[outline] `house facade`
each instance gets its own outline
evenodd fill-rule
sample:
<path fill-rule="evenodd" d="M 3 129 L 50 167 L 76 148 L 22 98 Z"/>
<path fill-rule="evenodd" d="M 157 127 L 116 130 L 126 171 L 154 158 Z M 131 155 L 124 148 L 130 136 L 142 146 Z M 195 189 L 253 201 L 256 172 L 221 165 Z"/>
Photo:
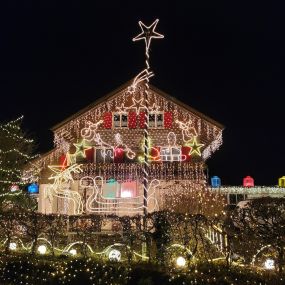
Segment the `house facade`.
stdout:
<path fill-rule="evenodd" d="M 39 212 L 43 213 L 82 214 L 99 213 L 104 214 L 129 215 L 142 214 L 145 210 L 149 212 L 165 209 L 171 209 L 176 200 L 180 199 L 180 193 L 187 194 L 206 187 L 205 162 L 222 144 L 222 125 L 151 85 L 147 91 L 148 97 L 146 101 L 146 85 L 141 82 L 137 84 L 131 81 L 93 103 L 71 117 L 53 127 L 55 149 L 42 156 L 37 163 L 40 167 L 39 192 L 38 198 L 39 204 Z M 147 177 L 146 192 L 143 184 Z M 147 138 L 144 132 L 147 127 Z"/>

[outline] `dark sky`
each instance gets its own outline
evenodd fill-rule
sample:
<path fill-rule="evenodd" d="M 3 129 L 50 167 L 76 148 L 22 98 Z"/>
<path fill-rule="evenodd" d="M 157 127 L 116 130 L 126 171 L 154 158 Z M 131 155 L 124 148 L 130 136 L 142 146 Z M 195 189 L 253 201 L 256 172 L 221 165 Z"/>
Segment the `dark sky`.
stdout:
<path fill-rule="evenodd" d="M 258 185 L 272 185 L 277 183 L 277 178 L 285 174 L 284 160 L 285 154 L 284 104 L 285 28 L 284 6 L 281 1 L 243 1 L 140 1 L 90 1 L 91 5 L 70 0 L 65 3 L 61 1 L 11 1 L 6 1 L 8 6 L 0 6 L 0 121 L 6 121 L 24 115 L 24 127 L 37 139 L 41 153 L 52 148 L 52 135 L 49 128 L 135 76 L 144 67 L 144 46 L 142 42 L 132 43 L 131 38 L 141 32 L 137 23 L 139 19 L 148 24 L 159 17 L 160 21 L 157 30 L 165 35 L 165 39 L 153 41 L 151 53 L 151 66 L 156 75 L 152 80 L 152 84 L 225 125 L 224 138 L 224 146 L 209 159 L 210 175 L 220 175 L 223 184 L 240 184 L 244 175 L 252 175 Z"/>

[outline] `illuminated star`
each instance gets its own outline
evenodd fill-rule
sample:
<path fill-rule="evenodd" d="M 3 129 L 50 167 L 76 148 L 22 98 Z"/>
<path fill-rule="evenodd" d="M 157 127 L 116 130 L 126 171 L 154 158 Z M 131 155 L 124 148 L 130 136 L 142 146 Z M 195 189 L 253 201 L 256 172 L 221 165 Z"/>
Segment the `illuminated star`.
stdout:
<path fill-rule="evenodd" d="M 149 108 L 150 112 L 157 113 L 159 110 L 159 106 L 155 103 L 150 107 Z"/>
<path fill-rule="evenodd" d="M 148 52 L 151 42 L 151 40 L 157 38 L 157 39 L 164 38 L 164 35 L 160 34 L 159 33 L 155 31 L 155 29 L 158 23 L 159 19 L 156 19 L 150 26 L 146 26 L 145 24 L 140 21 L 139 20 L 139 25 L 142 31 L 140 34 L 133 38 L 133 41 L 144 40 L 145 42 L 146 48 L 146 52 Z"/>
<path fill-rule="evenodd" d="M 87 147 L 85 143 L 85 140 L 80 141 L 82 142 L 76 144 L 75 142 L 74 145 L 76 148 L 76 150 L 74 154 L 75 156 L 80 155 L 81 155 L 85 158 L 86 157 L 85 150 L 90 148 L 91 147 Z"/>
<path fill-rule="evenodd" d="M 125 108 L 127 108 L 123 105 L 125 104 L 123 102 L 120 107 L 116 107 L 116 110 L 121 113 L 124 113 L 125 112 Z"/>
<path fill-rule="evenodd" d="M 140 114 L 139 113 L 141 109 L 146 109 L 146 106 L 142 104 L 143 98 L 141 98 L 138 100 L 136 100 L 133 96 L 132 98 L 133 104 L 126 109 L 134 109 L 136 110 L 136 114 Z"/>
<path fill-rule="evenodd" d="M 189 155 L 196 154 L 200 156 L 201 156 L 201 152 L 200 150 L 204 145 L 205 144 L 200 144 L 197 142 L 197 138 L 195 135 L 191 143 L 186 144 L 191 147 L 191 149 Z"/>

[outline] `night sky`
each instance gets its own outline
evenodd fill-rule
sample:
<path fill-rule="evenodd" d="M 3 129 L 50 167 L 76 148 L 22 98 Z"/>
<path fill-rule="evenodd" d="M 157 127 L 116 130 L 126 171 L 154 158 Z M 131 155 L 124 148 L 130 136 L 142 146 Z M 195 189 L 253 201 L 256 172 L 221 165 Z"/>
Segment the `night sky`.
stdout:
<path fill-rule="evenodd" d="M 139 33 L 138 19 L 149 24 L 157 18 L 161 19 L 156 29 L 165 35 L 165 40 L 154 40 L 151 47 L 151 65 L 156 76 L 151 80 L 152 84 L 203 113 L 225 125 L 223 147 L 208 160 L 211 175 L 220 175 L 223 184 L 240 185 L 245 174 L 253 176 L 257 185 L 272 185 L 277 183 L 277 178 L 285 174 L 285 152 L 284 105 L 285 27 L 284 8 L 281 1 L 269 1 L 265 4 L 259 1 L 162 1 L 92 1 L 90 5 L 77 1 L 6 1 L 8 6 L 0 6 L 0 121 L 6 121 L 24 115 L 24 128 L 37 140 L 40 153 L 51 149 L 53 145 L 50 128 L 112 90 L 134 77 L 144 66 L 144 42 L 133 43 L 131 39 Z"/>

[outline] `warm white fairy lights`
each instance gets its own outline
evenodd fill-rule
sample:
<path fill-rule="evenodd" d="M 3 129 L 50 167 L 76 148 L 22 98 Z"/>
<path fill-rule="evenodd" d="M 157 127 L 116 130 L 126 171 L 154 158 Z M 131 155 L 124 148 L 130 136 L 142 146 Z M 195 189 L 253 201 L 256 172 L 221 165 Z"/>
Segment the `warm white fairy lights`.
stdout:
<path fill-rule="evenodd" d="M 219 149 L 223 142 L 222 133 L 222 131 L 220 131 L 214 140 L 203 150 L 202 155 L 203 159 L 205 160 L 209 158 L 213 153 Z"/>
<path fill-rule="evenodd" d="M 128 89 L 132 84 L 130 85 L 107 100 L 93 107 L 81 115 L 67 122 L 62 126 L 54 131 L 55 133 L 55 142 L 56 148 L 53 153 L 41 158 L 43 161 L 47 160 L 49 165 L 53 158 L 65 152 L 61 148 L 61 141 L 68 146 L 70 141 L 78 139 L 83 129 L 88 128 L 89 121 L 95 124 L 101 120 L 102 120 L 104 113 L 112 110 L 124 113 L 131 111 L 130 107 L 132 104 L 132 98 L 128 100 L 130 93 Z M 178 105 L 157 92 L 150 89 L 149 92 L 149 111 L 153 113 L 160 111 L 171 111 L 173 114 L 173 123 L 177 120 L 184 123 L 186 125 L 188 121 L 191 121 L 200 138 L 202 137 L 206 139 L 209 143 L 216 138 L 221 129 L 206 121 L 201 119 L 190 111 Z M 144 92 L 145 86 L 140 82 L 136 88 L 137 90 L 130 96 L 135 96 L 137 101 L 139 97 Z M 97 127 L 97 131 L 104 129 L 103 124 L 101 122 Z M 140 107 L 143 112 L 143 102 Z M 186 130 L 187 132 L 187 126 L 185 126 Z"/>
<path fill-rule="evenodd" d="M 4 131 L 7 135 L 9 137 L 12 139 L 15 139 L 20 141 L 23 143 L 31 143 L 35 142 L 31 139 L 28 139 L 23 136 L 25 135 L 20 135 L 16 132 L 20 130 L 20 124 L 23 118 L 23 116 L 22 116 L 17 119 L 9 122 L 5 124 L 0 124 L 0 130 Z"/>
<path fill-rule="evenodd" d="M 39 180 L 41 171 L 43 170 L 43 166 L 39 163 L 39 160 L 35 160 L 35 161 L 29 163 L 26 168 L 22 171 L 22 175 L 21 178 L 22 180 L 25 184 L 30 183 L 36 182 Z"/>
<path fill-rule="evenodd" d="M 78 214 L 82 213 L 84 208 L 87 212 L 114 213 L 134 213 L 149 209 L 147 202 L 152 200 L 151 204 L 158 208 L 158 204 L 165 206 L 164 198 L 179 200 L 181 187 L 184 196 L 192 189 L 204 187 L 205 181 L 203 160 L 208 154 L 214 152 L 221 140 L 217 139 L 221 133 L 221 129 L 213 124 L 210 119 L 200 117 L 199 113 L 173 100 L 162 92 L 152 90 L 149 85 L 149 81 L 154 75 L 150 69 L 149 62 L 150 43 L 153 38 L 163 38 L 155 32 L 158 20 L 149 26 L 140 23 L 142 33 L 133 40 L 145 40 L 145 52 L 146 66 L 134 79 L 129 86 L 123 88 L 115 94 L 109 96 L 78 116 L 69 120 L 55 128 L 55 150 L 49 154 L 41 158 L 42 166 L 49 164 L 61 164 L 59 176 L 53 175 L 54 183 L 46 188 L 49 196 L 71 201 L 75 210 L 71 210 L 70 203 L 65 203 L 66 207 L 64 213 L 71 212 Z M 118 183 L 120 190 L 111 197 L 103 196 L 107 193 L 106 186 L 113 179 Z M 78 182 L 84 177 L 90 177 L 98 181 L 84 192 Z M 160 181 L 158 195 L 147 197 L 152 193 L 153 181 Z M 129 182 L 138 184 L 136 190 L 124 188 Z M 71 166 L 82 163 L 81 171 L 72 171 Z M 164 185 L 175 181 L 167 191 L 160 191 Z"/>
<path fill-rule="evenodd" d="M 34 159 L 38 158 L 38 155 L 32 155 L 31 152 L 33 148 L 33 139 L 27 139 L 24 133 L 20 127 L 23 117 L 23 115 L 17 119 L 9 122 L 5 124 L 0 124 L 1 139 L 0 140 L 0 187 L 2 192 L 7 191 L 14 185 L 18 187 L 23 185 L 27 182 L 22 179 L 24 165 Z"/>

